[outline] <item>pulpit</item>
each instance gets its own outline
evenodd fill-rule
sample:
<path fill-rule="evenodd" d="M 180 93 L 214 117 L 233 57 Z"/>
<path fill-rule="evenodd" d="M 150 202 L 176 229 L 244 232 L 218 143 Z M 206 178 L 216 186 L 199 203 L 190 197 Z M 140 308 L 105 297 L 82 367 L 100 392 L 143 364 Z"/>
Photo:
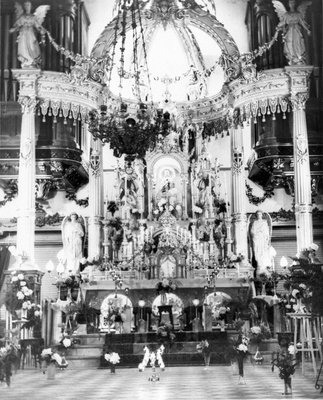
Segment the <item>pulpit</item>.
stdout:
<path fill-rule="evenodd" d="M 172 305 L 162 305 L 158 306 L 159 313 L 158 326 L 160 326 L 162 321 L 162 313 L 168 313 L 169 317 L 169 320 L 172 326 L 174 325 L 173 320 Z"/>

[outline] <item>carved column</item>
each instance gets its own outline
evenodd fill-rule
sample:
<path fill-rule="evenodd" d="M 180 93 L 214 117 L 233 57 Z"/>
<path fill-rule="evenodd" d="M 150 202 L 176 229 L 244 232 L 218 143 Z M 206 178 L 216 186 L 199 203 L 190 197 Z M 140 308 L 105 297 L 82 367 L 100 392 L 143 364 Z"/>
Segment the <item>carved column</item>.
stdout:
<path fill-rule="evenodd" d="M 308 98 L 308 77 L 312 71 L 312 67 L 305 67 L 295 66 L 293 67 L 286 67 L 286 72 L 290 75 L 291 93 L 291 101 L 293 113 L 293 138 L 294 160 L 294 174 L 295 196 L 295 213 L 296 227 L 297 251 L 307 248 L 313 241 L 312 209 L 311 188 L 311 181 L 309 151 L 305 109 L 305 105 Z"/>
<path fill-rule="evenodd" d="M 103 176 L 102 153 L 102 142 L 99 140 L 94 141 L 91 137 L 90 161 L 89 170 L 89 215 L 88 238 L 88 257 L 93 258 L 99 256 L 101 252 L 101 222 L 103 215 Z"/>
<path fill-rule="evenodd" d="M 182 195 L 183 213 L 181 218 L 185 220 L 189 219 L 188 218 L 188 216 L 187 209 L 188 209 L 187 204 L 187 188 L 188 176 L 186 172 L 185 174 L 181 174 L 182 187 L 183 189 Z"/>
<path fill-rule="evenodd" d="M 234 239 L 234 249 L 236 254 L 242 254 L 246 259 L 248 255 L 247 230 L 247 226 L 245 190 L 245 175 L 243 157 L 242 130 L 242 125 L 240 122 L 240 109 L 234 109 L 234 116 L 233 125 L 231 129 L 231 139 L 232 161 L 232 211 L 233 217 Z"/>
<path fill-rule="evenodd" d="M 26 71 L 22 70 L 15 70 L 13 72 L 20 85 L 19 103 L 21 104 L 22 112 L 20 147 L 18 183 L 18 199 L 17 222 L 17 254 L 22 256 L 21 263 L 18 268 L 23 269 L 36 269 L 34 262 L 35 230 L 35 197 L 36 175 L 35 127 L 35 114 L 37 102 L 36 95 L 36 88 L 39 71 L 35 70 Z"/>

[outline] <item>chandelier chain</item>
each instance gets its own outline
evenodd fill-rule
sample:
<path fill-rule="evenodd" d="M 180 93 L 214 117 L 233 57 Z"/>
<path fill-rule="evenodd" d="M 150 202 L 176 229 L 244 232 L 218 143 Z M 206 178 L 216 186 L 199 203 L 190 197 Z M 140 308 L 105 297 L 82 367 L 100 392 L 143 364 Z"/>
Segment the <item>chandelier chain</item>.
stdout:
<path fill-rule="evenodd" d="M 110 84 L 112 79 L 113 61 L 114 62 L 116 46 L 117 42 L 118 35 L 118 31 L 120 16 L 121 1 L 119 2 L 118 3 L 118 12 L 117 12 L 115 28 L 114 35 L 113 45 L 111 57 L 111 66 L 109 71 L 108 80 L 108 88 L 110 88 Z"/>
<path fill-rule="evenodd" d="M 128 0 L 123 0 L 123 4 L 122 9 L 123 7 L 122 16 L 122 30 L 120 36 L 121 36 L 120 59 L 119 81 L 119 85 L 120 93 L 119 91 L 120 98 L 122 97 L 122 93 L 121 92 L 123 87 L 122 82 L 124 75 L 125 71 L 124 67 L 125 59 L 125 48 L 126 34 L 127 16 L 127 12 L 126 1 Z"/>

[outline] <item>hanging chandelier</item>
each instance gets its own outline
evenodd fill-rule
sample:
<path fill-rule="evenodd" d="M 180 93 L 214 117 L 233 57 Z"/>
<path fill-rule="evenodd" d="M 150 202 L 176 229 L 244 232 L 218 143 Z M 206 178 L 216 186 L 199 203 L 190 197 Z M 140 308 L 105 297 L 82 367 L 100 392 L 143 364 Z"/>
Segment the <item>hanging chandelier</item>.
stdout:
<path fill-rule="evenodd" d="M 100 110 L 93 110 L 89 112 L 88 128 L 95 139 L 99 139 L 104 143 L 109 143 L 116 157 L 120 157 L 122 154 L 135 155 L 143 158 L 147 150 L 153 149 L 158 139 L 159 135 L 165 136 L 169 133 L 169 129 L 171 125 L 170 120 L 170 114 L 160 109 L 156 111 L 149 109 L 145 103 L 139 103 L 137 113 L 134 117 L 127 112 L 127 104 L 121 102 L 119 110 L 113 112 L 109 112 L 106 105 L 101 105 Z"/>
<path fill-rule="evenodd" d="M 107 79 L 107 87 L 108 99 L 100 107 L 89 112 L 88 128 L 94 138 L 110 144 L 115 156 L 119 157 L 123 154 L 144 157 L 146 151 L 153 149 L 160 135 L 166 136 L 173 124 L 169 113 L 160 108 L 155 109 L 153 104 L 147 58 L 146 47 L 139 0 L 118 0 L 116 3 L 117 15 L 115 19 L 114 38 L 109 56 L 111 61 Z M 123 98 L 122 93 L 124 82 L 130 75 L 134 80 L 133 91 L 137 100 L 136 110 L 134 111 L 131 103 L 131 112 L 128 104 Z M 133 72 L 126 71 L 125 65 L 126 35 L 129 26 L 132 34 L 132 58 Z M 113 69 L 117 71 L 119 82 L 119 88 L 118 105 L 113 107 L 111 85 Z M 115 61 L 118 37 L 121 41 L 119 63 Z M 138 55 L 138 49 L 142 50 L 144 66 L 140 61 Z M 150 103 L 148 101 L 150 96 Z"/>

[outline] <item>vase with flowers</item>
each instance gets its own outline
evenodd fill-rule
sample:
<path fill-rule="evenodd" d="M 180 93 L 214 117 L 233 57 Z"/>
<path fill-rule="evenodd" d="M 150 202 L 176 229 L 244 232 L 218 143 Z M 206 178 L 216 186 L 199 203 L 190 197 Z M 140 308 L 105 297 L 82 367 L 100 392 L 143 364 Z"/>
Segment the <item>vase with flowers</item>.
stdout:
<path fill-rule="evenodd" d="M 271 338 L 271 332 L 268 326 L 263 323 L 258 324 L 260 325 L 256 325 L 250 328 L 249 337 L 250 344 L 255 344 L 256 346 L 256 351 L 254 357 L 255 362 L 256 360 L 256 364 L 261 364 L 263 361 L 263 357 L 259 351 L 259 347 L 261 343 L 264 339 L 268 339 Z"/>
<path fill-rule="evenodd" d="M 250 354 L 248 350 L 249 338 L 241 334 L 239 334 L 238 339 L 234 346 L 234 350 L 236 354 L 236 357 L 238 365 L 239 375 L 239 379 L 238 384 L 246 384 L 244 377 L 244 361 L 246 357 Z"/>
<path fill-rule="evenodd" d="M 276 366 L 279 370 L 279 377 L 284 380 L 284 391 L 283 395 L 292 395 L 292 376 L 296 369 L 298 362 L 295 357 L 296 350 L 294 346 L 290 345 L 286 351 L 284 350 L 278 353 L 276 357 L 272 361 L 272 372 Z"/>
<path fill-rule="evenodd" d="M 20 364 L 19 351 L 19 347 L 10 341 L 5 347 L 0 347 L 0 383 L 5 381 L 8 387 L 10 386 L 11 382 L 12 370 L 13 366 L 16 366 Z"/>
<path fill-rule="evenodd" d="M 207 340 L 203 340 L 197 344 L 196 348 L 197 352 L 202 354 L 204 359 L 205 369 L 209 369 L 208 368 L 210 364 L 211 354 L 211 348 L 209 343 Z"/>
<path fill-rule="evenodd" d="M 116 364 L 120 362 L 120 357 L 118 353 L 113 352 L 109 352 L 104 355 L 105 360 L 108 361 L 110 368 L 110 372 L 115 374 Z"/>
<path fill-rule="evenodd" d="M 281 280 L 284 281 L 284 288 L 288 291 L 288 295 L 285 301 L 286 312 L 290 312 L 300 314 L 309 314 L 313 313 L 323 315 L 323 275 L 322 262 L 317 258 L 316 253 L 319 247 L 313 242 L 308 248 L 304 249 L 294 257 L 290 257 L 293 261 L 292 265 L 284 273 L 280 275 Z"/>
<path fill-rule="evenodd" d="M 56 371 L 57 367 L 61 369 L 63 369 L 67 368 L 68 364 L 68 363 L 65 358 L 65 356 L 60 355 L 56 349 L 54 348 L 47 348 L 43 350 L 41 354 L 43 374 L 45 374 L 47 369 L 47 379 L 51 380 L 55 379 Z"/>

